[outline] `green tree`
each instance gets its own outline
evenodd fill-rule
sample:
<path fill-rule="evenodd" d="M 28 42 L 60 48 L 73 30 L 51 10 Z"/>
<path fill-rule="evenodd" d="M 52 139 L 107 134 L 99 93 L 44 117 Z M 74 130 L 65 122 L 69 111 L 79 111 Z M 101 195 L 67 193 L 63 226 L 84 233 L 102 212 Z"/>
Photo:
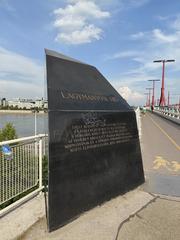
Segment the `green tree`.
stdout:
<path fill-rule="evenodd" d="M 12 124 L 11 123 L 7 123 L 4 128 L 0 129 L 0 141 L 5 141 L 15 139 L 17 138 L 16 130 Z"/>

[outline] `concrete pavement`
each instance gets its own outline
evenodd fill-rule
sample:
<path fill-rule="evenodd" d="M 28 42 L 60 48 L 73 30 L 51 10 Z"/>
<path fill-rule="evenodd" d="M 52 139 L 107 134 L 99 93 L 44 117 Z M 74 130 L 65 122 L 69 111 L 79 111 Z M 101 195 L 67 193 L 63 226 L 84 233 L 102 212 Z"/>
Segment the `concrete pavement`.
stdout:
<path fill-rule="evenodd" d="M 18 239 L 25 240 L 41 240 L 39 239 L 48 240 L 48 239 L 55 240 L 106 240 L 115 239 L 118 231 L 119 224 L 128 219 L 130 215 L 134 214 L 152 201 L 154 200 L 154 196 L 137 189 L 136 190 L 129 192 L 122 196 L 113 199 L 83 214 L 75 220 L 54 232 L 48 234 L 47 230 L 45 218 L 42 219 L 26 233 L 23 237 Z"/>
<path fill-rule="evenodd" d="M 180 240 L 180 230 L 179 226 L 180 222 L 180 198 L 176 198 L 154 195 L 141 191 L 140 188 L 115 198 L 108 202 L 85 213 L 78 218 L 67 225 L 51 233 L 47 233 L 46 221 L 45 217 L 40 220 L 21 237 L 17 240 Z"/>
<path fill-rule="evenodd" d="M 44 198 L 43 194 L 39 194 L 39 195 L 28 201 L 11 212 L 1 218 L 0 219 L 0 240 L 11 240 L 18 239 L 20 235 L 21 235 L 25 232 L 35 223 L 45 215 L 45 209 Z"/>
<path fill-rule="evenodd" d="M 138 212 L 132 217 L 127 220 L 119 229 L 116 240 L 180 240 L 180 226 L 179 228 L 180 220 L 180 202 L 174 199 L 169 200 L 157 197 L 149 205 Z"/>

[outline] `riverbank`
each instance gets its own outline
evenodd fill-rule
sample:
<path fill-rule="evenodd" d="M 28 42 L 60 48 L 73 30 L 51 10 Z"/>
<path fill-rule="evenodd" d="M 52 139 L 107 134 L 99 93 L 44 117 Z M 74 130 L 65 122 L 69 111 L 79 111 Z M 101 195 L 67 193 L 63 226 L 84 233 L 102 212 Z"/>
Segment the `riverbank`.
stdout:
<path fill-rule="evenodd" d="M 0 110 L 0 114 L 35 114 L 30 110 Z M 47 114 L 43 111 L 39 111 L 39 112 L 36 113 L 38 114 Z"/>
<path fill-rule="evenodd" d="M 24 111 L 22 110 L 12 111 L 8 110 L 10 111 L 0 111 L 0 129 L 4 127 L 7 123 L 11 123 L 15 127 L 18 137 L 26 137 L 34 135 L 35 129 L 35 123 L 37 127 L 37 134 L 47 132 L 48 126 L 48 114 L 46 113 L 41 112 L 35 115 L 32 111 Z"/>

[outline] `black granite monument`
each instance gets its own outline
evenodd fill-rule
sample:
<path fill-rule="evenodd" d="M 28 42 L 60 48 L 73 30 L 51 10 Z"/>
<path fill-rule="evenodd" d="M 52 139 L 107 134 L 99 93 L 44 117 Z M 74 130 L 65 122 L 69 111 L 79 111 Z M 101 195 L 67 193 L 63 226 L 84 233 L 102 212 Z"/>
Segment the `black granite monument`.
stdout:
<path fill-rule="evenodd" d="M 47 78 L 48 97 L 49 155 L 49 200 L 48 219 L 49 231 L 54 230 L 76 217 L 81 213 L 101 203 L 127 191 L 134 188 L 144 182 L 144 178 L 141 154 L 136 119 L 135 112 L 110 84 L 98 70 L 94 67 L 50 50 L 46 50 Z"/>

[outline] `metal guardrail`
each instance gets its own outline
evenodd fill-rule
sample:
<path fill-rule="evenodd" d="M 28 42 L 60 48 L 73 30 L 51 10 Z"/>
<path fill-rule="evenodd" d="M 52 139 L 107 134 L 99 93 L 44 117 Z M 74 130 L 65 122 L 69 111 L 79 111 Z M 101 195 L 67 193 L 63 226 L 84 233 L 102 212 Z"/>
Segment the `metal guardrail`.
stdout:
<path fill-rule="evenodd" d="M 155 112 L 165 117 L 165 118 L 169 118 L 168 119 L 180 124 L 180 110 L 178 109 L 172 108 L 162 107 L 164 108 L 160 107 L 155 107 L 154 112 Z"/>
<path fill-rule="evenodd" d="M 45 139 L 46 135 L 44 134 L 35 136 L 22 138 L 6 141 L 0 142 L 0 150 L 1 148 L 0 155 L 0 206 L 1 206 L 12 199 L 34 188 L 36 192 L 41 191 L 43 187 L 42 184 L 42 159 L 45 152 Z M 4 146 L 8 146 L 12 154 L 6 154 L 3 150 Z M 0 215 L 2 210 L 0 210 Z"/>

